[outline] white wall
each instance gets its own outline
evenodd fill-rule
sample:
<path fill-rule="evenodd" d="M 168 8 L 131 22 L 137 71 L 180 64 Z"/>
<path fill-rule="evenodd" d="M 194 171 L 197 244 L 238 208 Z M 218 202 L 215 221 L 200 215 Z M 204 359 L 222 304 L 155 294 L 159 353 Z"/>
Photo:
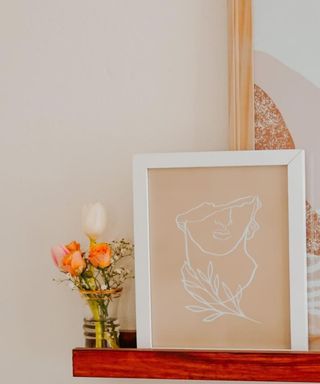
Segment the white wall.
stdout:
<path fill-rule="evenodd" d="M 0 314 L 1 360 L 0 383 L 64 384 L 77 382 L 88 383 L 96 380 L 71 378 L 71 349 L 82 344 L 82 324 L 83 302 L 65 286 L 57 286 L 51 278 L 59 276 L 52 264 L 49 253 L 50 245 L 77 239 L 84 242 L 80 225 L 80 210 L 83 203 L 101 200 L 108 208 L 109 224 L 106 240 L 132 235 L 131 160 L 133 153 L 161 151 L 218 150 L 227 148 L 227 102 L 226 13 L 225 0 L 1 0 L 0 5 L 0 106 L 1 243 Z M 134 325 L 133 302 L 123 315 L 127 328 Z"/>
<path fill-rule="evenodd" d="M 319 21 L 320 11 L 320 4 L 319 0 L 253 0 L 254 18 L 254 42 L 255 50 L 265 52 L 273 56 L 292 69 L 301 74 L 315 85 L 320 87 L 320 50 L 318 41 L 320 34 L 320 25 Z"/>

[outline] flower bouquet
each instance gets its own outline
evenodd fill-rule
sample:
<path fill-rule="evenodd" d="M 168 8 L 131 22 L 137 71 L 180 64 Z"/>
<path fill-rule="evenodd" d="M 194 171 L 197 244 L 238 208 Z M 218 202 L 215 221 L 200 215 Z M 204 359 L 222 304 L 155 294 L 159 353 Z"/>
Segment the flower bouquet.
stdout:
<path fill-rule="evenodd" d="M 80 243 L 73 241 L 66 245 L 58 245 L 52 248 L 51 252 L 54 263 L 66 276 L 65 280 L 71 282 L 72 288 L 78 290 L 87 303 L 91 313 L 91 317 L 84 320 L 84 326 L 85 336 L 94 340 L 95 347 L 100 348 L 104 347 L 119 348 L 119 325 L 116 314 L 116 306 L 122 291 L 124 281 L 128 278 L 133 276 L 130 271 L 124 264 L 124 259 L 128 257 L 133 257 L 133 244 L 129 241 L 123 239 L 118 241 L 113 241 L 109 243 L 103 242 L 97 242 L 98 237 L 103 233 L 106 223 L 106 218 L 103 206 L 99 202 L 83 208 L 83 225 L 84 231 L 89 239 L 89 249 L 86 251 L 81 250 Z"/>

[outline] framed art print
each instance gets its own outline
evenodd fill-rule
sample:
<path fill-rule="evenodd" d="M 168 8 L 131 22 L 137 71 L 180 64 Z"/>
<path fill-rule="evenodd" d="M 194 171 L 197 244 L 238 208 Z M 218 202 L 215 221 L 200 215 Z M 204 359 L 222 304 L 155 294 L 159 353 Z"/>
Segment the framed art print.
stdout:
<path fill-rule="evenodd" d="M 137 343 L 140 348 L 242 349 L 307 350 L 308 345 L 306 281 L 305 212 L 304 172 L 304 152 L 297 150 L 256 151 L 149 154 L 136 156 L 134 160 L 134 228 L 136 256 L 136 287 Z"/>

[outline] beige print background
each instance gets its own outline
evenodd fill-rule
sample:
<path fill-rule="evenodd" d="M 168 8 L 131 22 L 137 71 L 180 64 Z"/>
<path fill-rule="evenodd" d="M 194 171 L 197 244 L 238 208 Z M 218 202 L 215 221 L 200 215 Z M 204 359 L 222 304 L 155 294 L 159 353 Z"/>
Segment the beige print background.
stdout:
<path fill-rule="evenodd" d="M 152 342 L 154 347 L 191 348 L 290 348 L 290 328 L 288 262 L 287 181 L 287 168 L 283 166 L 269 167 L 243 167 L 168 169 L 149 169 L 149 199 L 150 233 L 152 324 Z M 185 260 L 185 247 L 183 233 L 176 226 L 176 216 L 204 202 L 219 204 L 227 203 L 245 196 L 258 196 L 262 204 L 256 215 L 256 220 L 260 227 L 247 245 L 249 254 L 254 258 L 258 266 L 254 279 L 251 284 L 243 293 L 241 307 L 244 313 L 254 321 L 230 315 L 223 316 L 213 322 L 203 322 L 204 314 L 191 312 L 184 307 L 197 304 L 193 298 L 185 291 L 181 279 L 181 268 Z M 232 257 L 228 271 L 233 281 L 241 280 L 242 276 L 251 265 L 241 252 L 238 260 Z M 198 268 L 205 268 L 210 258 L 215 269 L 215 259 L 208 255 L 208 260 L 199 260 Z"/>

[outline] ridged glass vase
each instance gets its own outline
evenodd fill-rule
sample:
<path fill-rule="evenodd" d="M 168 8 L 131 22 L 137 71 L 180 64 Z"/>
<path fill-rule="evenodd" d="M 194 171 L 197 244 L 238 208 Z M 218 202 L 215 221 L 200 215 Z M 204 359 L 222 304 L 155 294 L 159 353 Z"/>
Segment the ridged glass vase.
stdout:
<path fill-rule="evenodd" d="M 85 340 L 85 347 L 90 348 L 119 348 L 119 343 L 120 325 L 118 319 L 118 306 L 121 295 L 122 289 L 121 287 L 116 289 L 88 291 L 82 291 L 81 293 L 86 303 L 90 313 L 84 318 L 83 328 Z"/>

